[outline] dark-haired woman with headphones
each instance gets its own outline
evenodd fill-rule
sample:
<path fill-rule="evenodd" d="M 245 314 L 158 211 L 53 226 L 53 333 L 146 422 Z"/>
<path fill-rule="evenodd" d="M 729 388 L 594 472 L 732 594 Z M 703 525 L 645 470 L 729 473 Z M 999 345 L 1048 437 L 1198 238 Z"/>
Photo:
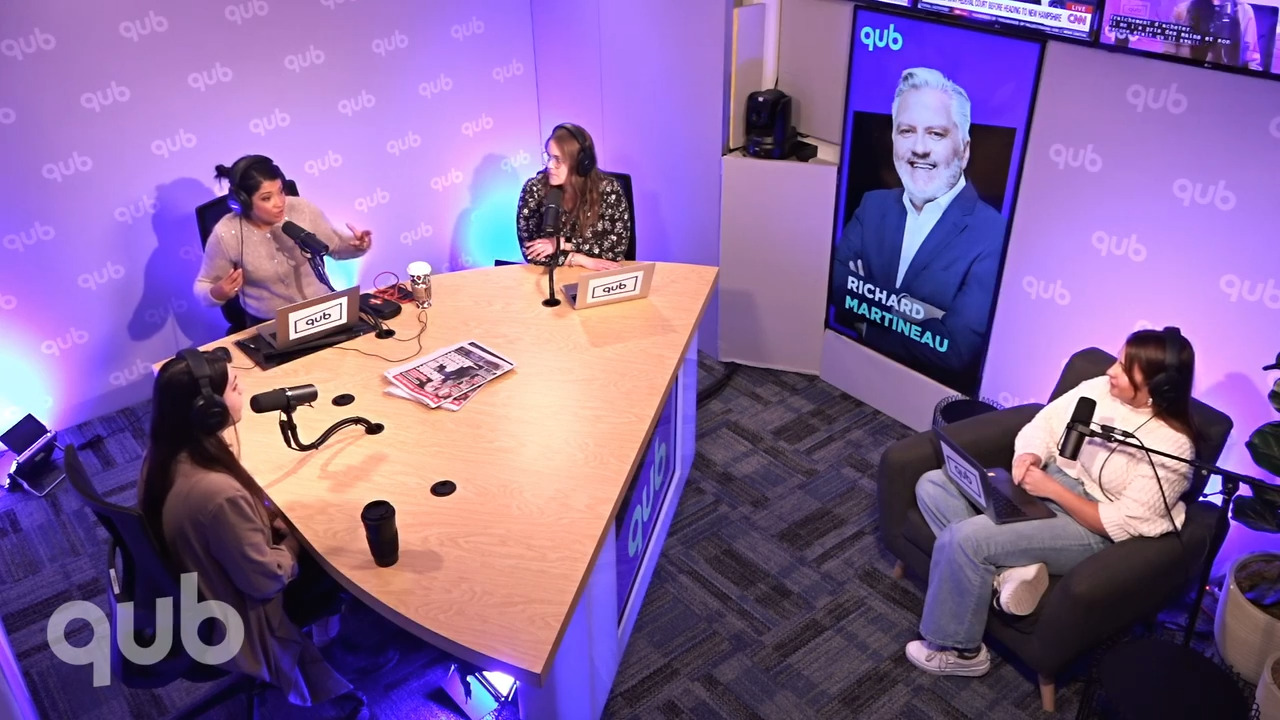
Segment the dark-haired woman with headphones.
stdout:
<path fill-rule="evenodd" d="M 520 196 L 517 213 L 517 234 L 525 260 L 531 264 L 579 266 L 598 271 L 616 268 L 623 259 L 631 239 L 631 209 L 618 182 L 602 173 L 598 168 L 594 143 L 590 135 L 579 126 L 567 123 L 556 126 L 544 147 L 544 169 L 525 182 Z M 548 191 L 554 187 L 563 190 L 563 211 L 561 253 L 555 258 L 555 237 L 544 237 L 542 224 Z"/>
<path fill-rule="evenodd" d="M 240 158 L 230 166 L 216 165 L 215 177 L 229 182 L 228 199 L 233 211 L 214 226 L 206 246 L 202 265 L 194 286 L 195 297 L 213 305 L 221 305 L 238 294 L 251 326 L 273 319 L 278 308 L 328 294 L 328 290 L 315 275 L 297 244 L 283 233 L 281 226 L 287 219 L 317 235 L 330 249 L 330 255 L 336 259 L 356 258 L 367 252 L 371 244 L 371 232 L 347 224 L 349 234 L 337 230 L 316 206 L 304 199 L 286 195 L 284 173 L 271 159 L 261 155 L 249 155 Z"/>
<path fill-rule="evenodd" d="M 1055 517 L 997 525 L 975 509 L 940 469 L 922 475 L 915 488 L 919 509 L 936 536 L 918 640 L 908 643 L 905 654 L 912 663 L 927 673 L 979 677 L 990 669 L 990 658 L 982 639 L 990 606 L 1014 616 L 1033 613 L 1047 588 L 1049 575 L 1062 575 L 1093 554 L 1119 541 L 1180 531 L 1186 510 L 1179 498 L 1190 486 L 1191 468 L 1184 464 L 1098 439 L 1087 440 L 1075 461 L 1058 456 L 1058 446 L 1079 399 L 1090 398 L 1097 404 L 1092 420 L 1132 434 L 1148 448 L 1192 459 L 1195 433 L 1190 410 L 1195 359 L 1193 347 L 1176 328 L 1137 331 L 1128 337 L 1117 360 L 1104 376 L 1087 379 L 1047 405 L 1016 435 L 1012 479 L 1029 493 L 1045 500 Z"/>
<path fill-rule="evenodd" d="M 301 705 L 320 704 L 339 697 L 350 706 L 348 718 L 366 717 L 365 698 L 327 664 L 314 642 L 298 628 L 335 615 L 341 608 L 340 588 L 310 557 L 223 436 L 242 416 L 243 396 L 225 350 L 209 352 L 187 349 L 163 365 L 155 379 L 150 439 L 139 487 L 139 510 L 171 567 L 178 573 L 195 573 L 202 598 L 228 603 L 245 625 L 242 648 L 223 667 L 278 686 L 290 703 Z"/>

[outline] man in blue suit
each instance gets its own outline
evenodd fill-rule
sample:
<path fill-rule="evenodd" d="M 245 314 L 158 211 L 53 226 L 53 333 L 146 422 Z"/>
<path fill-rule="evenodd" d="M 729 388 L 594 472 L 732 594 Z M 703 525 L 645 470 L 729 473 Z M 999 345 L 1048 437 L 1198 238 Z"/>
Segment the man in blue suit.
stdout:
<path fill-rule="evenodd" d="M 944 384 L 968 392 L 976 390 L 1005 236 L 1006 221 L 999 211 L 982 201 L 963 176 L 970 155 L 970 101 L 965 90 L 932 68 L 912 68 L 902 74 L 892 105 L 894 165 L 904 188 L 868 191 L 843 231 L 834 256 L 832 290 L 837 320 L 860 331 L 864 344 Z"/>

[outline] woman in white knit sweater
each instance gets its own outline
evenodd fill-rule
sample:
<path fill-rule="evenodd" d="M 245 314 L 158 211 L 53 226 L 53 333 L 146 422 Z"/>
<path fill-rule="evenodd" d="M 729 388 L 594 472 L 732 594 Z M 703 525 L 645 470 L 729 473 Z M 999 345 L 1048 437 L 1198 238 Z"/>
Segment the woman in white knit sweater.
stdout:
<path fill-rule="evenodd" d="M 1148 447 L 1190 459 L 1194 452 L 1190 405 L 1194 368 L 1194 349 L 1176 328 L 1136 331 L 1126 341 L 1115 364 L 1101 377 L 1089 379 L 1044 407 L 1016 437 L 1012 476 L 1030 494 L 1043 498 L 1056 515 L 1052 518 L 998 525 L 977 512 L 940 469 L 924 474 L 915 489 L 920 510 L 936 536 L 920 630 L 923 640 L 910 641 L 905 650 L 910 662 L 932 674 L 981 676 L 990 669 L 989 653 L 981 641 L 993 593 L 996 609 L 1021 616 L 1033 612 L 1047 587 L 1049 574 L 1061 575 L 1098 550 L 1130 538 L 1158 536 L 1181 527 L 1186 511 L 1178 497 L 1189 487 L 1191 473 L 1188 465 L 1090 438 L 1074 461 L 1059 457 L 1056 450 L 1078 399 L 1089 396 L 1098 404 L 1093 421 L 1131 432 Z"/>

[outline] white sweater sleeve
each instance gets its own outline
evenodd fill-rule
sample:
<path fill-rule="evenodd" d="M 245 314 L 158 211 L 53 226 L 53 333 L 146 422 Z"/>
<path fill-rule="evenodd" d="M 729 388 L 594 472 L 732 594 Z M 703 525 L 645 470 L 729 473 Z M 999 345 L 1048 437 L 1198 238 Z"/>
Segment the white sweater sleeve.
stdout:
<path fill-rule="evenodd" d="M 1084 381 L 1044 407 L 1032 419 L 1016 436 L 1014 447 L 1015 456 L 1025 453 L 1031 453 L 1040 457 L 1045 463 L 1056 458 L 1060 439 L 1065 430 L 1078 399 L 1085 396 L 1096 398 L 1101 393 L 1107 393 L 1107 377 L 1102 376 Z"/>
<path fill-rule="evenodd" d="M 1133 448 L 1119 447 L 1105 466 L 1105 485 L 1119 487 L 1119 492 L 1109 493 L 1113 501 L 1102 500 L 1099 504 L 1100 521 L 1113 542 L 1135 537 L 1156 537 L 1175 529 L 1170 526 L 1171 515 L 1175 526 L 1181 528 L 1186 509 L 1178 499 L 1189 486 L 1192 472 L 1189 465 L 1154 455 L 1149 460 L 1146 453 Z M 1194 445 L 1187 437 L 1157 420 L 1137 432 L 1148 447 L 1191 459 L 1194 455 Z"/>

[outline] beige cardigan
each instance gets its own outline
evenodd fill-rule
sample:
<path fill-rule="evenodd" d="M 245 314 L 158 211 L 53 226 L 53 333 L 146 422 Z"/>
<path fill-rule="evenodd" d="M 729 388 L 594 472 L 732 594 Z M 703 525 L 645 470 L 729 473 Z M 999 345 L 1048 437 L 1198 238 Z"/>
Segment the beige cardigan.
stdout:
<path fill-rule="evenodd" d="M 299 705 L 319 704 L 348 691 L 352 687 L 325 662 L 318 649 L 284 614 L 283 589 L 297 575 L 297 542 L 283 523 L 276 523 L 276 536 L 283 536 L 279 543 L 274 542 L 267 512 L 231 475 L 198 467 L 183 455 L 175 464 L 174 485 L 164 504 L 162 514 L 164 538 L 180 573 L 196 572 L 202 596 L 229 604 L 245 622 L 245 642 L 239 653 L 221 667 L 258 678 L 281 688 L 289 702 Z"/>

